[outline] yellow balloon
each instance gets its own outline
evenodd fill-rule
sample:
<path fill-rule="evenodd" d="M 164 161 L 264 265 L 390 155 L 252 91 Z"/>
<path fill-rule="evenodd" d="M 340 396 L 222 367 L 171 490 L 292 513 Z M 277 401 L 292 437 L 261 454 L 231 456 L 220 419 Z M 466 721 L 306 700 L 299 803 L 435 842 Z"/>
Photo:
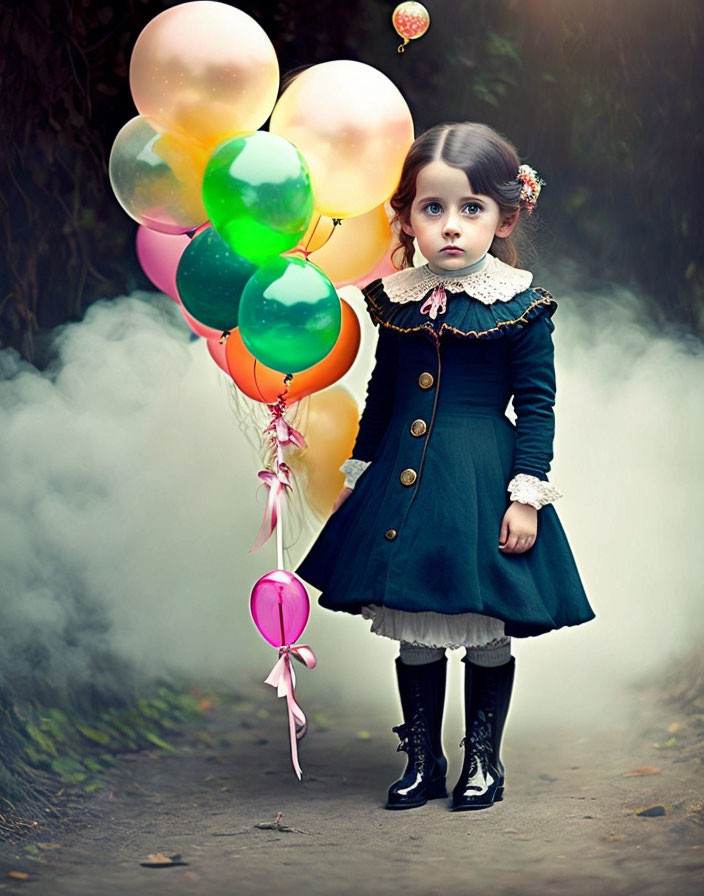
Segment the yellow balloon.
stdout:
<path fill-rule="evenodd" d="M 308 259 L 322 269 L 334 284 L 339 286 L 355 282 L 375 268 L 385 254 L 391 239 L 391 230 L 386 212 L 383 204 L 362 215 L 344 219 L 334 230 L 329 240 L 318 250 L 311 253 Z"/>
<path fill-rule="evenodd" d="M 359 420 L 359 410 L 355 399 L 345 387 L 336 385 L 308 396 L 308 408 L 306 417 L 300 430 L 309 447 L 302 453 L 299 448 L 287 456 L 286 461 L 296 475 L 299 483 L 303 487 L 308 503 L 322 520 L 328 517 L 335 501 L 343 487 L 345 477 L 339 468 L 350 455 L 357 435 Z"/>
<path fill-rule="evenodd" d="M 276 100 L 279 81 L 279 68 L 275 50 L 267 34 L 253 18 L 237 8 L 212 0 L 194 0 L 168 8 L 151 20 L 139 35 L 132 53 L 129 76 L 133 99 L 140 113 L 152 116 L 162 122 L 167 130 L 179 131 L 200 142 L 211 151 L 222 141 L 239 133 L 256 131 L 268 118 Z"/>
<path fill-rule="evenodd" d="M 272 113 L 269 129 L 292 142 L 305 157 L 310 169 L 316 208 L 329 217 L 350 217 L 364 214 L 382 203 L 396 188 L 405 156 L 414 138 L 413 122 L 409 108 L 399 90 L 391 80 L 372 66 L 352 60 L 335 60 L 312 66 L 298 74 L 279 98 Z"/>
<path fill-rule="evenodd" d="M 296 248 L 292 252 L 299 250 L 305 250 L 305 253 L 309 254 L 321 248 L 332 236 L 335 226 L 333 220 L 329 217 L 321 214 L 315 209 L 310 224 L 306 233 Z"/>

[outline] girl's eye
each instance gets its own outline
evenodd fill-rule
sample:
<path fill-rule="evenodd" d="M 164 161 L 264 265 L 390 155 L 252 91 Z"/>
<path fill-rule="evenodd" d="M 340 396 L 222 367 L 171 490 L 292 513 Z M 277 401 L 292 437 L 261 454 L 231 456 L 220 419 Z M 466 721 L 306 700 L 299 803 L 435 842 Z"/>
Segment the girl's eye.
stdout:
<path fill-rule="evenodd" d="M 437 202 L 430 202 L 425 205 L 423 210 L 432 216 L 437 216 L 442 213 L 442 206 Z M 468 202 L 464 207 L 471 216 L 475 216 L 482 212 L 482 206 L 476 202 Z"/>

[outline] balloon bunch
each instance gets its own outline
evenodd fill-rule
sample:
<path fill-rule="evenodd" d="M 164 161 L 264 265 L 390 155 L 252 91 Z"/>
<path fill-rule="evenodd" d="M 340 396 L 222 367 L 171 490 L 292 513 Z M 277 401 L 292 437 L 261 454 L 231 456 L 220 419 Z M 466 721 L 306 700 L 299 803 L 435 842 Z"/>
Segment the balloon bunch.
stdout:
<path fill-rule="evenodd" d="M 287 696 L 294 768 L 300 777 L 294 741 L 305 733 L 305 718 L 294 700 L 291 655 L 315 666 L 311 650 L 291 646 L 303 630 L 287 626 L 287 616 L 309 599 L 301 582 L 282 568 L 282 510 L 298 468 L 309 485 L 316 481 L 317 466 L 325 470 L 326 498 L 317 509 L 329 513 L 343 480 L 338 468 L 353 444 L 358 410 L 342 393 L 337 411 L 350 421 L 348 444 L 337 446 L 338 457 L 317 459 L 316 471 L 307 465 L 308 443 L 285 419 L 293 403 L 329 387 L 350 369 L 360 346 L 360 324 L 352 307 L 337 295 L 341 286 L 362 284 L 392 271 L 390 255 L 395 243 L 384 206 L 396 186 L 405 154 L 413 139 L 413 123 L 407 104 L 394 84 L 375 68 L 357 61 L 337 60 L 311 66 L 298 73 L 279 96 L 279 67 L 274 47 L 262 27 L 242 10 L 213 0 L 194 0 L 167 9 L 150 21 L 136 40 L 130 63 L 130 86 L 138 113 L 116 135 L 109 161 L 110 182 L 121 206 L 138 223 L 137 252 L 142 268 L 156 286 L 178 302 L 187 324 L 206 341 L 211 358 L 249 399 L 268 406 L 268 424 L 261 435 L 271 443 L 270 461 L 258 475 L 268 489 L 264 518 L 252 550 L 258 550 L 276 530 L 278 568 L 255 584 L 251 607 L 254 620 L 270 643 L 271 628 L 261 626 L 261 604 L 278 608 L 277 644 L 281 655 L 270 682 Z M 269 131 L 259 129 L 269 119 Z"/>

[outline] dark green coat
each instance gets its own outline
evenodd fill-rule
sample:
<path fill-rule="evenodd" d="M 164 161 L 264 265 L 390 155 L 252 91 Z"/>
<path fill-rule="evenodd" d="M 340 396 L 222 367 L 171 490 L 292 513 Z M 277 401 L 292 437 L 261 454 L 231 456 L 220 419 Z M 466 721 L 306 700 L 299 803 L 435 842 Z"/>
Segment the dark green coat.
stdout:
<path fill-rule="evenodd" d="M 523 638 L 594 618 L 563 528 L 552 503 L 539 509 L 537 542 L 525 553 L 505 554 L 498 549 L 500 526 L 511 499 L 506 487 L 515 474 L 524 473 L 546 480 L 553 454 L 555 382 L 552 335 L 556 301 L 545 289 L 529 288 L 509 300 L 487 305 L 462 293 L 449 295 L 447 311 L 433 321 L 420 313 L 421 302 L 393 303 L 384 292 L 381 280 L 374 280 L 363 291 L 370 316 L 379 329 L 375 366 L 368 383 L 367 398 L 352 456 L 372 462 L 357 480 L 353 493 L 329 519 L 295 572 L 320 591 L 321 606 L 356 614 L 369 603 L 407 611 L 432 611 L 451 614 L 476 612 L 504 620 L 506 634 Z M 504 413 L 512 396 L 517 420 L 515 426 Z"/>

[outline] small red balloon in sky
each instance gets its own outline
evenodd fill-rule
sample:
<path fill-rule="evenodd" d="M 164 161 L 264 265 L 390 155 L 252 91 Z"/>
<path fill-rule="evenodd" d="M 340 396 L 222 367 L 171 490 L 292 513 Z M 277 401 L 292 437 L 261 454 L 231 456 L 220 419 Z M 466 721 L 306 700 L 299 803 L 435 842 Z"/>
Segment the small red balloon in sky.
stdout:
<path fill-rule="evenodd" d="M 401 2 L 394 10 L 392 16 L 392 23 L 398 34 L 404 39 L 404 43 L 398 46 L 398 52 L 404 52 L 406 44 L 411 40 L 422 36 L 428 29 L 430 22 L 430 17 L 426 8 L 420 2 Z"/>

